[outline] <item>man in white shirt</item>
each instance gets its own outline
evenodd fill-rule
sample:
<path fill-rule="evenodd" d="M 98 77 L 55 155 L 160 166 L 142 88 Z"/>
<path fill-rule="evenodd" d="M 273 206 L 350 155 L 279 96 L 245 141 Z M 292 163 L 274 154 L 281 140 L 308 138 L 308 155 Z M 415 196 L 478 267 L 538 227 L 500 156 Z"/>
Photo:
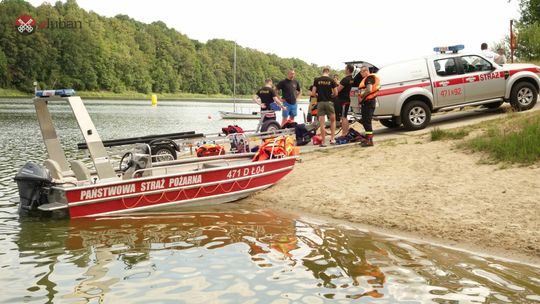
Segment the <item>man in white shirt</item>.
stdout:
<path fill-rule="evenodd" d="M 481 50 L 485 58 L 489 59 L 491 61 L 496 62 L 498 59 L 499 61 L 499 55 L 495 53 L 492 51 L 488 50 L 488 46 L 487 43 L 482 43 L 481 46 Z"/>

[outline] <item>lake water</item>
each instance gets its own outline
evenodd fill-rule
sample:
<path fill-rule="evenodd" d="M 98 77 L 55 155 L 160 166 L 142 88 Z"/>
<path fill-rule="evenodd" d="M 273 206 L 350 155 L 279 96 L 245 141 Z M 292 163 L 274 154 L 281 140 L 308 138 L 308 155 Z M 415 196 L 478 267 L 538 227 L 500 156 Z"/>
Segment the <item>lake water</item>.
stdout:
<path fill-rule="evenodd" d="M 255 209 L 239 202 L 205 209 L 194 209 L 181 212 L 83 219 L 20 218 L 17 212 L 17 206 L 9 200 L 18 193 L 12 177 L 28 159 L 39 163 L 46 157 L 33 106 L 29 100 L 0 100 L 0 260 L 0 303 L 329 303 L 540 303 L 540 268 L 365 232 L 354 227 L 309 217 L 300 217 L 265 209 Z M 234 122 L 220 120 L 218 110 L 232 110 L 231 104 L 196 102 L 161 102 L 154 109 L 148 102 L 132 101 L 85 101 L 102 139 L 108 139 L 193 130 L 205 133 L 217 133 L 221 128 Z M 83 156 L 75 144 L 83 140 L 67 106 L 53 104 L 52 109 L 59 135 L 64 137 L 68 155 Z M 236 121 L 244 129 L 254 129 L 257 121 Z M 258 109 L 253 106 L 245 112 Z"/>

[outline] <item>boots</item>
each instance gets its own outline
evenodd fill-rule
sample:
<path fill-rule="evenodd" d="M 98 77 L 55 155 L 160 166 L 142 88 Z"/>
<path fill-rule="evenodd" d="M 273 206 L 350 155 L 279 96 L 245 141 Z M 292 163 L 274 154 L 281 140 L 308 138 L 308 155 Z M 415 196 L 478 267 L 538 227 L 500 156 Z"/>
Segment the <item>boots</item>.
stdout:
<path fill-rule="evenodd" d="M 373 134 L 368 134 L 365 136 L 365 140 L 362 140 L 360 144 L 363 147 L 370 147 L 374 145 L 373 142 Z"/>

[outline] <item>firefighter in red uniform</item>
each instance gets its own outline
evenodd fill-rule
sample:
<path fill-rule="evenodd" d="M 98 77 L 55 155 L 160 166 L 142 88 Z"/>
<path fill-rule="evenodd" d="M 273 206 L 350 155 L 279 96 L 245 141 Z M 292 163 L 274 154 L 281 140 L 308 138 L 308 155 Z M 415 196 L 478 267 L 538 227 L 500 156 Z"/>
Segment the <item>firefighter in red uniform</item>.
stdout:
<path fill-rule="evenodd" d="M 362 124 L 365 130 L 365 139 L 361 141 L 361 146 L 368 147 L 373 146 L 373 133 L 372 122 L 373 114 L 375 110 L 376 106 L 376 99 L 378 92 L 380 88 L 380 80 L 376 74 L 370 74 L 368 66 L 362 66 L 360 72 L 363 79 L 362 80 L 359 86 L 359 91 L 358 96 L 359 102 L 361 106 Z"/>

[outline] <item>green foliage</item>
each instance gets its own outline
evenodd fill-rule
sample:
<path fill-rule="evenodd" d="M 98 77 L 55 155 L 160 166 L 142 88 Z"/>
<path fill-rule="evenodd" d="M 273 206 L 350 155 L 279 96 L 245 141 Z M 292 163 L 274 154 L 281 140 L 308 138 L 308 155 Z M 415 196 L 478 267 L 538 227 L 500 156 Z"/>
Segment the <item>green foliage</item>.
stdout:
<path fill-rule="evenodd" d="M 521 18 L 520 21 L 524 26 L 530 25 L 536 23 L 540 23 L 540 0 L 521 0 L 520 3 Z"/>
<path fill-rule="evenodd" d="M 138 92 L 145 94 L 152 92 L 167 93 L 233 94 L 233 58 L 234 42 L 218 39 L 211 40 L 204 44 L 193 40 L 160 22 L 145 24 L 123 15 L 107 18 L 81 9 L 74 0 L 69 0 L 64 3 L 58 1 L 53 5 L 45 3 L 35 8 L 23 0 L 1 0 L 0 5 L 0 88 L 33 92 L 33 81 L 38 81 L 41 87 L 48 88 L 70 87 L 80 91 Z M 251 95 L 262 85 L 265 78 L 272 78 L 275 82 L 284 79 L 288 68 L 296 68 L 297 78 L 305 92 L 315 77 L 320 74 L 320 68 L 295 58 L 284 58 L 237 46 L 237 86 L 236 91 L 238 95 Z M 31 15 L 39 22 L 64 20 L 80 21 L 81 27 L 76 29 L 59 29 L 43 28 L 30 35 L 21 35 L 13 25 L 16 18 L 23 14 Z"/>
<path fill-rule="evenodd" d="M 521 61 L 540 60 L 540 21 L 536 22 L 527 26 L 520 26 L 519 29 L 518 43 L 518 47 L 516 51 L 516 55 Z"/>
<path fill-rule="evenodd" d="M 460 129 L 455 131 L 449 130 L 442 130 L 438 128 L 434 128 L 431 132 L 431 140 L 434 141 L 449 139 L 461 139 L 467 136 L 469 133 L 468 131 L 464 129 Z"/>
<path fill-rule="evenodd" d="M 518 59 L 522 61 L 531 60 L 536 60 L 540 59 L 540 0 L 520 0 L 520 5 L 521 17 L 519 23 L 517 24 L 518 40 L 518 47 L 515 54 Z"/>
<path fill-rule="evenodd" d="M 500 126 L 496 126 L 489 128 L 485 134 L 476 138 L 472 139 L 465 143 L 465 147 L 472 149 L 474 151 L 480 151 L 487 152 L 494 160 L 515 163 L 529 164 L 540 161 L 540 115 L 536 113 L 525 118 L 519 117 L 513 119 L 513 127 L 508 130 L 506 130 Z"/>

